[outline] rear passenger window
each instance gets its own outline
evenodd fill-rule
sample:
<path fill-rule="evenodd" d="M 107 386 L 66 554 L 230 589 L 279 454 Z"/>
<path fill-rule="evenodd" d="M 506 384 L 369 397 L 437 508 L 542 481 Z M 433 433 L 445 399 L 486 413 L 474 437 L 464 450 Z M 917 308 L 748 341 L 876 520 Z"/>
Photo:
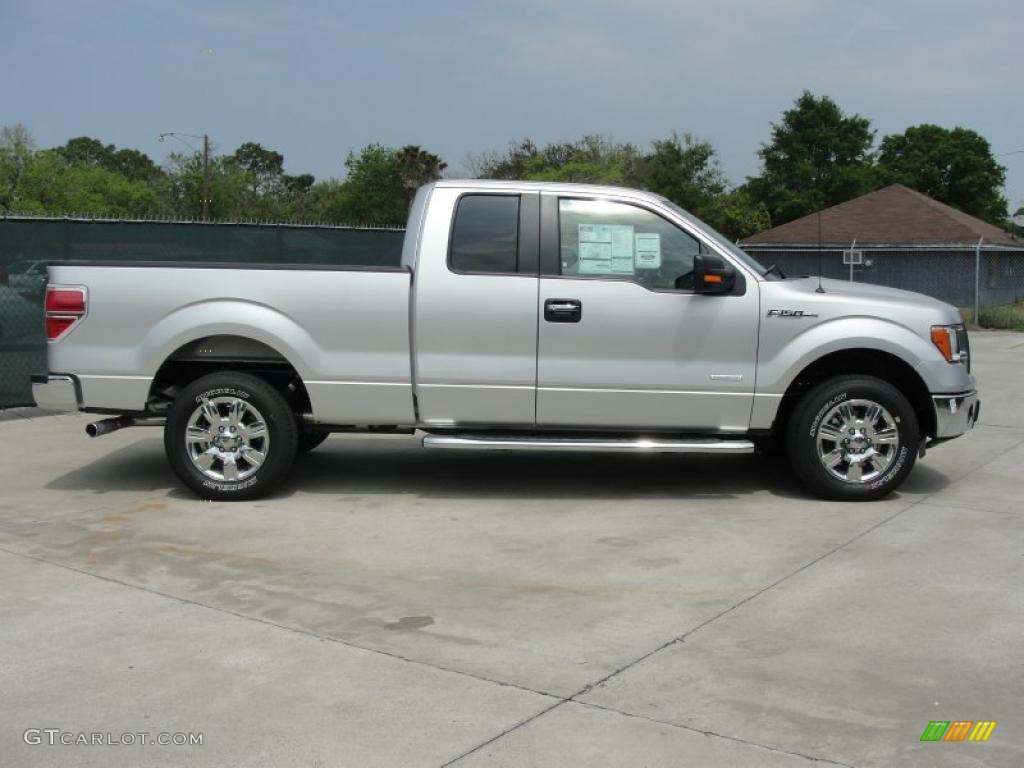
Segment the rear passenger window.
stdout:
<path fill-rule="evenodd" d="M 519 196 L 507 195 L 468 195 L 460 198 L 455 219 L 451 243 L 450 266 L 453 271 L 473 273 L 515 273 L 517 269 L 517 252 L 519 208 Z"/>

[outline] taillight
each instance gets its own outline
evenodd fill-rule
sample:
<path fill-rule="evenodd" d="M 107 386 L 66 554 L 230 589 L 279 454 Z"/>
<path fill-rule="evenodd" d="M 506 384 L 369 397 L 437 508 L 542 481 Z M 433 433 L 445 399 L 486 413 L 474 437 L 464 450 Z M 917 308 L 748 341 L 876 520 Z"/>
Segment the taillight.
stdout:
<path fill-rule="evenodd" d="M 45 327 L 48 341 L 56 340 L 68 331 L 80 320 L 85 316 L 87 308 L 87 295 L 85 286 L 68 286 L 48 285 L 46 290 L 45 305 Z"/>

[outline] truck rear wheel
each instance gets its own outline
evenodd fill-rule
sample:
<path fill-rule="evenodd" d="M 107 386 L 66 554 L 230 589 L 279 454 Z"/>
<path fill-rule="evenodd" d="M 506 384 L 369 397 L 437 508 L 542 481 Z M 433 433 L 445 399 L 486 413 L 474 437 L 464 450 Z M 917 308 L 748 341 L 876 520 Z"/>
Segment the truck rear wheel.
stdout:
<path fill-rule="evenodd" d="M 902 483 L 913 467 L 917 456 L 919 429 L 915 412 L 906 397 L 897 389 L 881 379 L 864 375 L 834 377 L 817 385 L 804 395 L 792 413 L 787 426 L 787 450 L 793 469 L 806 487 L 820 497 L 838 500 L 874 500 L 885 496 Z"/>
<path fill-rule="evenodd" d="M 165 452 L 172 467 L 183 482 L 203 498 L 219 500 L 241 500 L 257 498 L 267 493 L 286 476 L 297 453 L 298 429 L 294 414 L 281 394 L 261 379 L 244 373 L 225 372 L 207 375 L 185 387 L 170 409 L 164 431 Z"/>

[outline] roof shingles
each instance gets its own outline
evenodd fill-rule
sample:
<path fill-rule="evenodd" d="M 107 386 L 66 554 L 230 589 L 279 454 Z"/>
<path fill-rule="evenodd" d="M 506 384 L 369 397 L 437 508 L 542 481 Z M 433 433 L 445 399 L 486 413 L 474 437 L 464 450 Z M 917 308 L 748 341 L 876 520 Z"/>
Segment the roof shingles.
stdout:
<path fill-rule="evenodd" d="M 894 184 L 821 211 L 821 243 L 847 244 L 855 240 L 864 245 L 927 244 L 976 244 L 981 237 L 988 245 L 1024 246 L 1024 241 L 1012 236 L 995 226 L 900 184 Z M 815 213 L 756 234 L 745 240 L 744 244 L 769 244 L 810 245 L 819 243 L 819 213 Z"/>

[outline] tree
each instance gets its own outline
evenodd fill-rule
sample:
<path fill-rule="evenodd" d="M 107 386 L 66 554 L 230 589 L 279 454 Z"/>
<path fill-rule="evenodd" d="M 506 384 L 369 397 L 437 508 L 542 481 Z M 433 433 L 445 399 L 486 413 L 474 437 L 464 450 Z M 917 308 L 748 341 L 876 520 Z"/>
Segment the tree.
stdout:
<path fill-rule="evenodd" d="M 302 174 L 294 176 L 286 175 L 282 175 L 282 181 L 285 187 L 289 192 L 297 194 L 304 194 L 309 192 L 314 185 L 315 179 L 312 174 Z"/>
<path fill-rule="evenodd" d="M 275 218 L 274 211 L 257 207 L 258 198 L 252 195 L 249 187 L 250 179 L 247 173 L 236 165 L 230 156 L 212 155 L 209 166 L 210 192 L 209 217 L 216 219 Z M 172 153 L 168 159 L 168 173 L 157 185 L 162 213 L 184 219 L 198 219 L 202 217 L 203 160 L 201 153 Z"/>
<path fill-rule="evenodd" d="M 293 194 L 287 209 L 287 218 L 295 220 L 339 223 L 343 223 L 340 213 L 343 207 L 345 188 L 345 183 L 336 179 L 329 179 L 313 183 L 304 192 Z"/>
<path fill-rule="evenodd" d="M 771 227 L 771 219 L 766 204 L 756 199 L 744 186 L 717 196 L 711 201 L 710 205 L 701 215 L 710 225 L 732 240 L 742 239 Z"/>
<path fill-rule="evenodd" d="M 231 161 L 241 170 L 248 174 L 250 179 L 250 187 L 253 194 L 265 194 L 277 192 L 283 173 L 284 156 L 280 153 L 263 148 L 260 144 L 252 142 L 242 144 L 231 157 Z"/>
<path fill-rule="evenodd" d="M 118 149 L 112 144 L 105 145 L 98 139 L 83 136 L 71 139 L 65 145 L 54 150 L 68 165 L 78 167 L 88 167 L 101 168 L 119 173 L 131 181 L 154 182 L 164 173 L 146 154 L 134 149 Z"/>
<path fill-rule="evenodd" d="M 152 212 L 157 197 L 147 182 L 130 180 L 118 172 L 94 165 L 71 165 L 55 150 L 43 150 L 33 155 L 20 178 L 17 191 L 19 212 L 51 215 L 73 213 L 110 217 L 136 217 Z"/>
<path fill-rule="evenodd" d="M 46 214 L 82 213 L 98 216 L 131 217 L 149 214 L 156 208 L 156 195 L 147 178 L 131 178 L 118 167 L 118 154 L 111 145 L 106 146 L 94 139 L 80 137 L 57 149 L 36 151 L 30 136 L 23 126 L 11 126 L 0 130 L 0 207 L 25 213 Z M 120 159 L 145 167 L 140 158 L 152 165 L 148 158 L 134 150 L 121 150 Z"/>
<path fill-rule="evenodd" d="M 750 179 L 747 186 L 750 193 L 767 206 L 773 222 L 777 225 L 866 193 L 876 186 L 871 149 L 874 135 L 869 120 L 858 115 L 847 116 L 828 96 L 816 97 L 806 90 L 796 101 L 794 107 L 784 112 L 781 123 L 772 125 L 772 140 L 761 147 L 762 171 L 760 176 Z"/>
<path fill-rule="evenodd" d="M 155 182 L 164 175 L 164 171 L 146 154 L 134 149 L 124 149 L 115 150 L 111 158 L 111 164 L 107 166 L 109 170 L 117 171 L 132 181 Z"/>
<path fill-rule="evenodd" d="M 0 208 L 8 211 L 21 206 L 18 190 L 21 178 L 32 159 L 35 151 L 35 144 L 27 128 L 19 123 L 0 127 Z"/>
<path fill-rule="evenodd" d="M 102 168 L 122 174 L 131 181 L 153 182 L 162 175 L 162 171 L 146 154 L 134 149 L 118 149 L 112 144 L 105 145 L 98 139 L 83 136 L 71 139 L 64 146 L 56 148 L 55 152 L 71 166 L 82 166 Z"/>
<path fill-rule="evenodd" d="M 727 189 L 727 183 L 712 145 L 689 134 L 673 134 L 670 138 L 654 141 L 650 153 L 644 154 L 632 143 L 621 143 L 596 135 L 589 135 L 575 141 L 554 143 L 541 147 L 528 138 L 513 144 L 502 154 L 491 152 L 469 157 L 466 163 L 472 173 L 480 178 L 544 180 L 619 185 L 643 188 L 665 196 L 682 206 L 697 213 L 707 209 L 713 199 Z"/>
<path fill-rule="evenodd" d="M 1001 193 L 1007 169 L 997 164 L 987 140 L 973 130 L 959 127 L 948 129 L 933 124 L 922 124 L 907 128 L 904 133 L 885 136 L 880 144 L 879 167 L 883 178 L 889 183 L 898 182 L 911 187 L 933 198 L 998 225 L 1005 224 L 1008 203 Z"/>
<path fill-rule="evenodd" d="M 640 178 L 641 154 L 633 144 L 619 143 L 598 135 L 588 135 L 574 142 L 551 143 L 541 148 L 528 138 L 510 146 L 504 154 L 490 153 L 470 157 L 467 162 L 477 177 L 497 179 L 523 179 L 637 186 Z"/>
<path fill-rule="evenodd" d="M 348 172 L 342 189 L 336 215 L 342 222 L 374 226 L 394 226 L 404 223 L 407 212 L 407 201 L 400 169 L 395 150 L 379 144 L 370 144 L 362 149 L 358 155 L 350 152 L 344 164 Z"/>
<path fill-rule="evenodd" d="M 440 179 L 447 165 L 439 156 L 426 151 L 415 145 L 406 145 L 397 151 L 395 156 L 407 202 L 410 204 L 418 188 L 423 185 Z"/>
<path fill-rule="evenodd" d="M 21 123 L 11 124 L 0 127 L 0 150 L 5 150 L 20 153 L 27 153 L 35 150 L 35 143 L 28 129 Z"/>
<path fill-rule="evenodd" d="M 700 216 L 704 215 L 714 199 L 725 192 L 727 183 L 719 163 L 715 149 L 709 142 L 697 139 L 687 132 L 680 136 L 674 132 L 671 138 L 653 141 L 653 152 L 643 157 L 640 167 L 640 175 L 642 186 L 651 191 L 664 196 L 686 209 Z"/>
<path fill-rule="evenodd" d="M 527 137 L 517 144 L 510 144 L 508 150 L 503 154 L 491 150 L 478 154 L 470 154 L 464 162 L 472 177 L 483 179 L 513 180 L 526 178 L 526 166 L 538 156 L 541 150 Z"/>
<path fill-rule="evenodd" d="M 54 149 L 69 165 L 84 165 L 100 167 L 110 167 L 113 163 L 113 157 L 116 150 L 113 144 L 105 145 L 99 140 L 91 137 L 80 136 L 71 139 L 63 146 Z"/>
<path fill-rule="evenodd" d="M 438 179 L 447 166 L 438 156 L 423 150 L 419 146 L 408 145 L 397 150 L 377 144 L 372 144 L 363 148 L 358 155 L 350 152 L 345 162 L 347 176 L 339 191 L 333 219 L 344 222 L 374 226 L 399 226 L 405 224 L 412 195 L 419 186 Z"/>

